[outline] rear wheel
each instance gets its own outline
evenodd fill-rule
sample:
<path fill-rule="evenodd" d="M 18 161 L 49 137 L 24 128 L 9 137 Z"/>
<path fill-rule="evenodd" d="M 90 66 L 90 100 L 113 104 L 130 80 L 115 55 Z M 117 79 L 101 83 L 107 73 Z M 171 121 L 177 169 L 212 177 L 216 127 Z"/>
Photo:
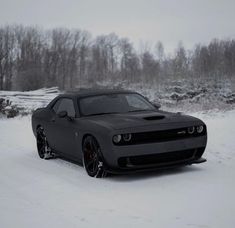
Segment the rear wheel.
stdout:
<path fill-rule="evenodd" d="M 44 129 L 42 127 L 38 127 L 37 132 L 37 146 L 38 154 L 41 159 L 49 159 L 54 157 L 54 156 L 50 147 L 49 146 L 48 142 L 47 141 Z"/>
<path fill-rule="evenodd" d="M 89 176 L 99 178 L 104 177 L 108 174 L 107 173 L 104 168 L 102 159 L 100 155 L 101 153 L 100 147 L 97 141 L 94 137 L 90 136 L 88 136 L 84 139 L 83 144 L 83 164 L 86 171 Z"/>

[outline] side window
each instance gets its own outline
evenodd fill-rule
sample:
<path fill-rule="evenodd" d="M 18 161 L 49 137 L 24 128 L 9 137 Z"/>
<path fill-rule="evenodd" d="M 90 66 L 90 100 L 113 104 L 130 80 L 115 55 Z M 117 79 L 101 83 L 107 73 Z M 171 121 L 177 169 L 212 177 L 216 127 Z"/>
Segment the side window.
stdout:
<path fill-rule="evenodd" d="M 59 101 L 58 99 L 54 105 L 53 105 L 52 109 L 56 114 L 61 101 L 61 99 L 59 99 Z"/>
<path fill-rule="evenodd" d="M 57 114 L 62 111 L 66 111 L 68 114 L 68 116 L 73 117 L 75 117 L 75 110 L 73 100 L 68 98 L 62 98 L 59 103 L 57 110 L 55 111 L 56 113 Z M 54 106 L 53 108 L 53 110 L 55 106 L 55 109 L 56 109 L 55 105 L 56 107 L 57 102 Z"/>

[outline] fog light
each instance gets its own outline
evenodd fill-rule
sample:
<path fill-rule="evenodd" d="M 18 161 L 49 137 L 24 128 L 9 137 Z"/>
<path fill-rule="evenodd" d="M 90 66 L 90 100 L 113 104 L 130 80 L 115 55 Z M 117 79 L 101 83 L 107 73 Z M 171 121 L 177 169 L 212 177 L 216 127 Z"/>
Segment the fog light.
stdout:
<path fill-rule="evenodd" d="M 115 143 L 119 143 L 120 142 L 122 137 L 120 136 L 122 135 L 114 135 L 113 138 L 113 142 Z"/>
<path fill-rule="evenodd" d="M 128 134 L 123 134 L 123 137 L 124 141 L 129 142 L 131 140 L 132 136 L 130 133 Z"/>
<path fill-rule="evenodd" d="M 201 126 L 197 126 L 197 133 L 199 133 L 199 134 L 203 132 L 204 128 L 202 125 Z"/>
<path fill-rule="evenodd" d="M 195 131 L 195 127 L 193 125 L 192 127 L 188 127 L 188 132 L 189 134 L 193 134 Z"/>

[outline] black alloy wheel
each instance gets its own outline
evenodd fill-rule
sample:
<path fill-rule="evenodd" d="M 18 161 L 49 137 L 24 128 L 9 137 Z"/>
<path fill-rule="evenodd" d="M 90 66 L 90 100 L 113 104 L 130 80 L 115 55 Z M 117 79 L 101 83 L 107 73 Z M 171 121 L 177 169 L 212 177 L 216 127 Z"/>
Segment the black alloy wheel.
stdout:
<path fill-rule="evenodd" d="M 37 146 L 38 154 L 41 159 L 49 159 L 54 157 L 52 153 L 52 151 L 48 144 L 44 130 L 42 127 L 39 127 L 37 130 Z"/>
<path fill-rule="evenodd" d="M 84 139 L 83 144 L 83 164 L 86 171 L 89 176 L 98 178 L 105 177 L 107 174 L 103 166 L 103 163 L 100 154 L 100 147 L 97 141 L 94 137 L 90 136 L 88 136 Z"/>

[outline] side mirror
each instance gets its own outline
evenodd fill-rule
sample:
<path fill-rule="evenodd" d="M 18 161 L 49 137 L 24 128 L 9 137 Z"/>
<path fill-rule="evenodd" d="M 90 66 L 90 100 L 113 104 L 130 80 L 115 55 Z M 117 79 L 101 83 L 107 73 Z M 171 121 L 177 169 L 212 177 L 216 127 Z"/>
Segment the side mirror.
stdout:
<path fill-rule="evenodd" d="M 58 113 L 58 117 L 60 118 L 64 118 L 68 116 L 68 115 L 67 111 L 62 111 Z"/>
<path fill-rule="evenodd" d="M 157 103 L 153 103 L 153 104 L 156 109 L 160 109 L 161 108 L 161 104 Z"/>

